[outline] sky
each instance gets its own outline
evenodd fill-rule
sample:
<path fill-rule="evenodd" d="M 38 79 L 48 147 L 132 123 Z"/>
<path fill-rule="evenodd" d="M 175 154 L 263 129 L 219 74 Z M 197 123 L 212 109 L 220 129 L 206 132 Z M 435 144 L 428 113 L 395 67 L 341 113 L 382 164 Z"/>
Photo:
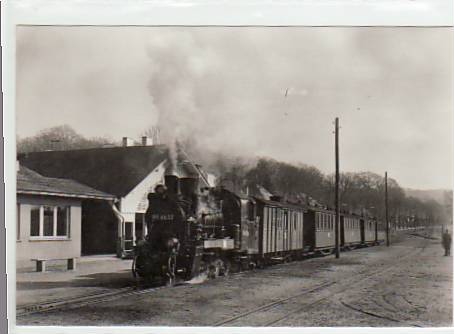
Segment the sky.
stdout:
<path fill-rule="evenodd" d="M 17 28 L 16 52 L 16 105 L 17 133 L 20 138 L 31 136 L 48 127 L 67 124 L 86 137 L 103 136 L 119 141 L 124 135 L 138 139 L 146 129 L 158 125 L 164 142 L 190 138 L 210 153 L 215 152 L 243 156 L 264 156 L 287 162 L 314 165 L 326 174 L 334 172 L 334 118 L 340 118 L 340 167 L 342 172 L 372 171 L 383 175 L 385 171 L 403 187 L 425 189 L 452 188 L 453 154 L 453 28 L 432 28 L 244 27 L 44 27 L 22 26 Z"/>

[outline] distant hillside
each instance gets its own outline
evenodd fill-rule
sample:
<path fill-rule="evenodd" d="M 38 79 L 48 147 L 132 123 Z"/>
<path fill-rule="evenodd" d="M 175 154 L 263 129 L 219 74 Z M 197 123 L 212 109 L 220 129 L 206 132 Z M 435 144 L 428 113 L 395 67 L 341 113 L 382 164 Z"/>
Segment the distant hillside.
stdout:
<path fill-rule="evenodd" d="M 417 198 L 421 200 L 427 200 L 432 199 L 443 205 L 446 204 L 446 194 L 450 192 L 452 192 L 452 190 L 444 189 L 435 189 L 425 190 L 411 189 L 405 188 L 407 189 L 404 189 L 407 196 L 409 196 Z"/>

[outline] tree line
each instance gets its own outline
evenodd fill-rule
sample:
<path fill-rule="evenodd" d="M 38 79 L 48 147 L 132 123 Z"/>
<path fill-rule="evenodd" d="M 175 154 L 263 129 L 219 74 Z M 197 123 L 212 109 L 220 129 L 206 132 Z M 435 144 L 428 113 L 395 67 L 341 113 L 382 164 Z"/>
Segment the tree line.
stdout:
<path fill-rule="evenodd" d="M 219 183 L 237 192 L 247 193 L 253 191 L 259 185 L 264 187 L 272 193 L 281 196 L 285 200 L 291 202 L 323 206 L 334 210 L 335 174 L 325 175 L 315 167 L 302 164 L 292 164 L 278 161 L 268 158 L 259 158 L 253 165 L 244 162 L 238 158 L 225 163 L 225 161 L 218 161 Z M 384 176 L 371 172 L 346 172 L 340 174 L 340 182 L 339 186 L 341 210 L 347 212 L 376 216 L 384 221 L 385 209 L 385 183 Z M 432 199 L 424 200 L 411 196 L 407 196 L 404 190 L 395 179 L 388 178 L 388 206 L 390 221 L 397 225 L 405 219 L 422 222 L 430 222 L 434 224 L 448 224 L 452 215 L 452 191 L 445 191 L 445 203 L 440 203 Z"/>
<path fill-rule="evenodd" d="M 58 126 L 52 127 L 43 130 L 34 136 L 22 138 L 17 137 L 16 139 L 17 153 L 23 153 L 53 150 L 62 150 L 83 149 L 113 146 L 117 146 L 120 142 L 116 142 L 104 137 L 98 137 L 86 138 L 76 132 L 73 128 L 68 125 L 62 125 Z"/>

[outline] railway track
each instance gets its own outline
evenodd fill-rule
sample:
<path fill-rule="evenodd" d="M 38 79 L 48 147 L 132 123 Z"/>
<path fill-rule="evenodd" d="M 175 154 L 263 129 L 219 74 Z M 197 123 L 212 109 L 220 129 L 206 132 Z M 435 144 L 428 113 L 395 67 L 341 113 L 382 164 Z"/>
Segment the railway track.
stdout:
<path fill-rule="evenodd" d="M 370 271 L 362 272 L 342 282 L 336 281 L 326 281 L 316 286 L 305 289 L 296 294 L 247 311 L 216 323 L 212 326 L 222 326 L 240 324 L 253 325 L 246 320 L 251 319 L 261 313 L 261 320 L 256 326 L 271 326 L 282 321 L 292 315 L 326 300 L 351 288 L 352 283 L 358 283 L 395 268 L 395 264 L 370 273 Z M 146 288 L 128 287 L 112 291 L 96 293 L 86 295 L 73 298 L 60 299 L 38 304 L 30 304 L 18 307 L 16 310 L 16 317 L 23 317 L 32 314 L 64 309 L 70 309 L 93 305 L 111 301 L 130 296 L 139 295 L 150 294 L 162 289 L 169 288 L 168 286 L 157 286 L 159 287 Z M 400 258 L 402 260 L 414 254 L 412 251 Z M 173 288 L 185 286 L 183 283 L 173 287 Z M 429 242 L 426 238 L 422 242 Z M 421 250 L 425 248 L 425 243 Z"/>
<path fill-rule="evenodd" d="M 21 306 L 16 309 L 16 317 L 22 317 L 30 314 L 47 312 L 60 309 L 68 309 L 81 307 L 115 300 L 124 297 L 136 295 L 140 295 L 152 293 L 167 287 L 168 286 L 159 286 L 151 288 L 139 289 L 135 287 L 128 287 L 120 289 L 114 291 L 94 293 L 72 298 L 59 299 L 37 304 L 30 304 Z"/>
<path fill-rule="evenodd" d="M 299 293 L 247 311 L 236 315 L 213 324 L 213 326 L 273 326 L 294 315 L 332 298 L 352 288 L 353 282 L 357 288 L 359 284 L 378 276 L 395 269 L 398 264 L 394 263 L 378 270 L 368 271 L 361 273 L 341 282 L 337 281 L 326 282 L 313 288 L 306 289 Z M 351 309 L 368 315 L 387 319 L 388 317 L 375 314 L 370 314 L 366 311 L 345 305 L 341 301 L 341 304 Z M 408 252 L 403 256 L 399 258 L 400 262 L 415 254 L 413 248 L 412 251 Z M 424 239 L 422 247 L 419 247 L 418 253 L 423 252 L 429 240 Z M 399 322 L 403 322 L 397 319 L 391 318 L 388 321 Z M 404 322 L 411 326 L 419 327 L 420 325 Z"/>

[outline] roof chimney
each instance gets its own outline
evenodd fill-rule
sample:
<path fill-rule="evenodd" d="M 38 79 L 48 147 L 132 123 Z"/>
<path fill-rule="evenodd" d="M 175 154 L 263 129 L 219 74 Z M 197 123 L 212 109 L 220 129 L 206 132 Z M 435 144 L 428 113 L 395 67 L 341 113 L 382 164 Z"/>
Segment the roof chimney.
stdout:
<path fill-rule="evenodd" d="M 153 145 L 153 139 L 147 136 L 142 136 L 142 146 L 149 146 Z"/>
<path fill-rule="evenodd" d="M 127 147 L 134 146 L 134 140 L 131 138 L 127 137 L 123 137 L 122 140 L 122 145 L 123 147 Z"/>

